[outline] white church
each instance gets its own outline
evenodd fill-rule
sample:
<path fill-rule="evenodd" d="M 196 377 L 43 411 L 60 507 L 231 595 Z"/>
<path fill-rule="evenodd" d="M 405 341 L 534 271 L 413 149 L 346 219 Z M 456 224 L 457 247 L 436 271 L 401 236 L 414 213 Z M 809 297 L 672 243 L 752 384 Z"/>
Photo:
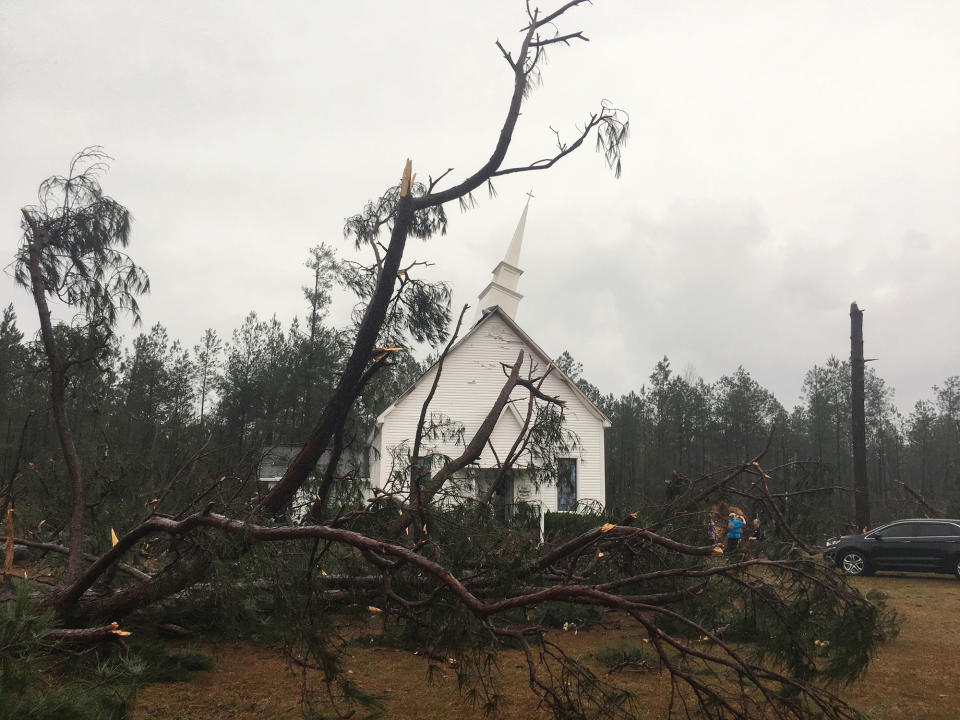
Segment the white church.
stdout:
<path fill-rule="evenodd" d="M 446 417 L 463 428 L 462 439 L 438 437 L 429 442 L 424 438 L 421 455 L 436 454 L 456 458 L 476 432 L 506 381 L 501 364 L 513 365 L 521 348 L 524 352 L 524 372 L 534 363 L 535 375 L 541 375 L 554 363 L 546 352 L 517 324 L 516 317 L 522 294 L 518 292 L 520 255 L 529 206 L 529 198 L 503 260 L 494 267 L 492 279 L 480 293 L 475 323 L 451 349 L 443 364 L 440 380 L 427 415 Z M 564 428 L 576 442 L 558 461 L 558 481 L 536 487 L 523 472 L 514 472 L 497 500 L 509 508 L 520 500 L 538 507 L 542 518 L 544 511 L 573 511 L 585 505 L 605 505 L 604 431 L 611 422 L 555 365 L 541 388 L 545 394 L 564 400 Z M 370 482 L 374 487 L 387 488 L 396 459 L 410 453 L 423 402 L 429 393 L 437 368 L 435 364 L 378 416 L 370 448 Z M 482 493 L 496 475 L 497 460 L 506 457 L 523 425 L 528 395 L 525 389 L 517 386 L 511 403 L 506 406 L 479 461 L 462 473 L 463 492 Z"/>

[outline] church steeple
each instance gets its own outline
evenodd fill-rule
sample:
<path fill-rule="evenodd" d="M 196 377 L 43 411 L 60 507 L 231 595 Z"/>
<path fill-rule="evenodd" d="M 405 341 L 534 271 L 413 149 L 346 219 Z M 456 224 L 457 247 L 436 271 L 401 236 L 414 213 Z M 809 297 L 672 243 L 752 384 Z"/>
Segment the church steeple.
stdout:
<path fill-rule="evenodd" d="M 479 296 L 477 319 L 482 318 L 483 311 L 495 305 L 499 306 L 509 317 L 515 320 L 519 302 L 524 296 L 517 291 L 519 279 L 523 272 L 518 266 L 520 253 L 531 194 L 528 194 L 528 198 L 504 258 L 494 269 L 492 279 Z"/>

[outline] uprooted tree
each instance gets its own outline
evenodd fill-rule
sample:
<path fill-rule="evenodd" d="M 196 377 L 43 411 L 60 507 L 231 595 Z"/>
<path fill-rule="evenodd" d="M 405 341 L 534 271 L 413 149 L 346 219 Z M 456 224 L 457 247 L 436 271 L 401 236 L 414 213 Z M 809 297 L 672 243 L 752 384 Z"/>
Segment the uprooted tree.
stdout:
<path fill-rule="evenodd" d="M 350 333 L 351 347 L 307 441 L 274 487 L 260 496 L 225 487 L 226 478 L 170 496 L 176 477 L 152 500 L 145 518 L 113 517 L 110 526 L 122 529 L 112 548 L 89 556 L 83 522 L 85 503 L 80 457 L 68 462 L 74 509 L 67 546 L 34 542 L 68 557 L 67 572 L 44 598 L 76 641 L 109 635 L 117 622 L 136 612 L 169 613 L 177 604 L 210 602 L 224 587 L 229 595 L 268 594 L 272 616 L 283 619 L 291 659 L 317 669 L 342 700 L 352 696 L 338 660 L 345 640 L 337 633 L 338 618 L 348 604 L 386 611 L 406 639 L 432 657 L 455 658 L 460 683 L 490 710 L 498 708 L 496 653 L 506 646 L 523 650 L 531 689 L 557 717 L 635 717 L 640 711 L 632 697 L 569 656 L 547 637 L 534 611 L 548 603 L 610 610 L 643 630 L 659 662 L 672 678 L 671 712 L 714 717 L 855 717 L 855 712 L 823 685 L 856 677 L 883 633 L 881 610 L 837 577 L 788 526 L 760 455 L 721 472 L 689 480 L 677 476 L 669 504 L 597 520 L 591 530 L 541 545 L 527 530 L 510 527 L 490 512 L 491 495 L 452 502 L 446 491 L 480 454 L 506 404 L 526 402 L 526 420 L 512 450 L 500 460 L 498 479 L 521 463 L 534 461 L 528 450 L 537 429 L 563 415 L 561 403 L 541 390 L 551 367 L 539 367 L 522 353 L 505 367 L 503 388 L 475 435 L 463 440 L 461 456 L 423 463 L 421 447 L 428 428 L 428 396 L 411 451 L 397 473 L 408 480 L 346 502 L 354 478 L 340 471 L 351 411 L 377 374 L 389 372 L 394 350 L 410 337 L 440 345 L 450 323 L 448 290 L 415 278 L 420 262 L 404 259 L 407 240 L 446 232 L 445 203 L 471 201 L 471 194 L 500 176 L 549 169 L 595 135 L 598 150 L 617 173 L 628 126 L 625 113 L 605 103 L 588 116 L 574 136 L 530 164 L 504 165 L 523 103 L 533 87 L 548 48 L 586 40 L 582 33 L 558 31 L 557 23 L 585 0 L 574 0 L 545 15 L 529 6 L 519 46 L 513 53 L 496 43 L 511 72 L 512 88 L 506 116 L 489 159 L 459 183 L 443 185 L 451 170 L 418 183 L 408 160 L 399 183 L 347 221 L 346 235 L 374 258 L 370 265 L 343 264 L 341 278 L 362 300 Z M 17 278 L 32 289 L 41 319 L 43 346 L 50 368 L 53 410 L 65 457 L 73 456 L 69 425 L 60 399 L 70 361 L 63 358 L 49 319 L 48 297 L 82 309 L 97 343 L 103 343 L 120 308 L 135 309 L 135 295 L 146 288 L 146 277 L 117 249 L 127 243 L 126 211 L 104 198 L 96 181 L 98 154 L 80 155 L 68 177 L 44 184 L 61 198 L 24 209 Z M 761 557 L 724 554 L 704 536 L 704 507 L 741 499 L 767 508 L 784 542 Z M 311 497 L 303 522 L 293 522 L 289 507 Z M 442 382 L 442 362 L 456 331 L 438 360 L 434 383 Z M 173 496 L 187 498 L 175 508 L 164 503 Z"/>

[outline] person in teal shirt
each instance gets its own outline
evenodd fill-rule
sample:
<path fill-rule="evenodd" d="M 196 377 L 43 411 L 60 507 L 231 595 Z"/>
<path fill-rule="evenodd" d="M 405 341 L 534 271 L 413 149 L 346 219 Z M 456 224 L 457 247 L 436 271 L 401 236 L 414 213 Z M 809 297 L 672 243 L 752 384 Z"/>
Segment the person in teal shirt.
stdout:
<path fill-rule="evenodd" d="M 727 541 L 727 552 L 733 552 L 738 546 L 742 535 L 742 531 L 746 523 L 744 519 L 734 513 L 730 513 L 728 522 Z"/>

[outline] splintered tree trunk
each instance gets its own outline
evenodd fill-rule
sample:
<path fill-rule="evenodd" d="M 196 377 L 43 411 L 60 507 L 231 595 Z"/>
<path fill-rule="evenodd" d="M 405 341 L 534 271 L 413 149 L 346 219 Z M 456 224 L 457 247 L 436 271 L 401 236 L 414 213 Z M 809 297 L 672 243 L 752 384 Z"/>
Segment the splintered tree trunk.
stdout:
<path fill-rule="evenodd" d="M 863 351 L 863 313 L 854 301 L 850 306 L 851 329 L 851 405 L 853 456 L 853 473 L 855 521 L 859 531 L 870 526 L 869 507 L 869 493 L 867 479 L 865 422 L 865 363 Z"/>

